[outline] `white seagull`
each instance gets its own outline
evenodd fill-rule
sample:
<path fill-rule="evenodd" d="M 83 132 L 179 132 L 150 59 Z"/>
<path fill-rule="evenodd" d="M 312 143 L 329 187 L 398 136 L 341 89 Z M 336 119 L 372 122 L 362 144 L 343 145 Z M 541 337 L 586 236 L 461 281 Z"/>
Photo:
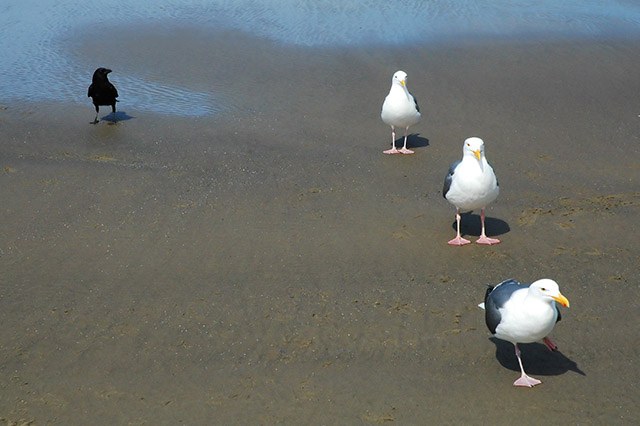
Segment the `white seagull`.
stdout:
<path fill-rule="evenodd" d="M 485 233 L 485 209 L 487 205 L 496 199 L 499 193 L 498 181 L 492 168 L 488 163 L 484 154 L 484 144 L 481 138 L 472 137 L 465 140 L 463 147 L 463 155 L 462 160 L 454 162 L 450 167 L 444 181 L 443 192 L 443 197 L 456 207 L 457 236 L 447 244 L 460 246 L 471 243 L 462 237 L 460 231 L 461 211 L 469 211 L 481 208 L 481 237 L 475 242 L 487 245 L 498 244 L 500 240 L 493 238 L 488 238 Z"/>
<path fill-rule="evenodd" d="M 515 347 L 515 353 L 521 369 L 521 377 L 514 382 L 514 386 L 532 387 L 542 382 L 527 375 L 524 370 L 518 343 L 529 343 L 541 340 L 552 351 L 557 350 L 557 346 L 547 337 L 561 317 L 556 302 L 565 307 L 569 307 L 569 300 L 561 294 L 557 283 L 550 279 L 540 279 L 529 285 L 523 285 L 510 278 L 495 286 L 489 286 L 485 295 L 485 301 L 479 305 L 485 312 L 485 319 L 487 327 L 495 337 L 513 343 Z"/>
<path fill-rule="evenodd" d="M 381 116 L 382 120 L 392 128 L 392 148 L 388 150 L 382 151 L 386 154 L 395 154 L 399 153 L 406 154 L 414 154 L 412 150 L 407 149 L 407 140 L 409 127 L 416 124 L 420 121 L 421 116 L 418 104 L 414 97 L 410 94 L 406 86 L 407 74 L 403 71 L 398 71 L 393 75 L 391 87 L 389 93 L 386 97 L 382 106 Z M 404 147 L 398 150 L 395 146 L 395 127 L 404 128 Z"/>

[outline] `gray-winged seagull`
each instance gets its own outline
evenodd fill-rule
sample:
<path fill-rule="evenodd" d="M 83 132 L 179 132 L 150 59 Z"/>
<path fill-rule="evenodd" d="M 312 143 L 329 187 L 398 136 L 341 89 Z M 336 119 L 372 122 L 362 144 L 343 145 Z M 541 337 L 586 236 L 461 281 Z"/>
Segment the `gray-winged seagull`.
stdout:
<path fill-rule="evenodd" d="M 450 167 L 444 181 L 443 192 L 443 197 L 456 207 L 457 236 L 447 244 L 460 246 L 471 243 L 462 237 L 460 231 L 461 211 L 469 211 L 481 208 L 481 237 L 475 242 L 487 245 L 498 244 L 500 240 L 493 238 L 488 238 L 485 233 L 485 209 L 487 205 L 496 199 L 499 193 L 498 181 L 491 166 L 487 162 L 484 152 L 484 144 L 481 138 L 472 137 L 465 140 L 463 147 L 463 155 L 462 160 L 454 162 Z"/>
<path fill-rule="evenodd" d="M 485 319 L 487 327 L 495 337 L 513 343 L 521 371 L 521 377 L 514 382 L 514 386 L 532 387 L 542 382 L 527 375 L 524 370 L 518 343 L 529 343 L 541 340 L 550 350 L 557 351 L 557 346 L 547 337 L 561 317 L 556 302 L 565 307 L 569 307 L 569 300 L 561 294 L 557 283 L 550 279 L 540 279 L 529 285 L 523 285 L 510 278 L 495 286 L 489 286 L 486 292 L 484 302 L 478 305 L 485 310 Z"/>
<path fill-rule="evenodd" d="M 398 71 L 393 75 L 391 87 L 389 93 L 386 97 L 382 106 L 381 116 L 382 120 L 392 128 L 392 148 L 388 150 L 382 151 L 386 154 L 394 154 L 398 153 L 407 154 L 413 154 L 414 151 L 407 149 L 408 130 L 410 126 L 417 124 L 421 118 L 420 110 L 417 102 L 407 88 L 407 74 L 403 71 Z M 404 128 L 404 147 L 398 150 L 395 146 L 395 128 Z"/>

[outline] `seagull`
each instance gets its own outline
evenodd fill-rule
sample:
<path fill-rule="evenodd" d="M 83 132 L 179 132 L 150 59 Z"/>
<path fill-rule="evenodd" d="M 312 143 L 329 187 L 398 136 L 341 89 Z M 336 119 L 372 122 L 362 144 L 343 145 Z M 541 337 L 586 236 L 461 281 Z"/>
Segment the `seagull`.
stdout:
<path fill-rule="evenodd" d="M 482 229 L 480 238 L 476 242 L 480 244 L 489 245 L 501 243 L 499 239 L 488 238 L 485 233 L 485 209 L 487 205 L 496 199 L 499 193 L 499 184 L 492 168 L 488 163 L 484 154 L 484 141 L 477 137 L 472 137 L 465 140 L 463 147 L 463 155 L 462 160 L 454 162 L 450 167 L 444 181 L 443 192 L 443 197 L 456 207 L 457 236 L 447 243 L 451 245 L 462 246 L 471 242 L 466 239 L 462 238 L 460 231 L 461 211 L 469 211 L 480 208 Z"/>
<path fill-rule="evenodd" d="M 119 96 L 116 88 L 108 79 L 107 75 L 113 71 L 106 68 L 101 67 L 96 69 L 93 75 L 91 84 L 88 89 L 88 97 L 91 97 L 96 111 L 96 116 L 94 120 L 91 124 L 97 124 L 98 122 L 99 106 L 112 106 L 112 114 L 114 114 L 114 123 L 116 118 L 115 117 L 117 97 Z"/>
<path fill-rule="evenodd" d="M 550 279 L 540 279 L 529 285 L 524 285 L 512 279 L 508 279 L 495 286 L 488 286 L 485 296 L 485 301 L 478 306 L 485 310 L 485 319 L 487 327 L 495 337 L 513 343 L 521 371 L 521 377 L 514 382 L 514 386 L 532 387 L 542 382 L 527 375 L 524 370 L 518 343 L 531 343 L 542 339 L 544 344 L 552 351 L 557 350 L 557 345 L 547 337 L 561 317 L 556 302 L 565 307 L 569 307 L 569 300 L 561 294 L 557 283 Z"/>
<path fill-rule="evenodd" d="M 406 85 L 407 75 L 404 71 L 398 71 L 393 75 L 391 87 L 389 93 L 386 97 L 382 106 L 381 116 L 382 120 L 392 128 L 392 148 L 388 150 L 382 151 L 386 154 L 395 154 L 399 153 L 406 154 L 413 154 L 414 151 L 407 149 L 407 140 L 409 127 L 418 123 L 421 118 L 420 110 L 417 101 L 409 92 Z M 404 128 L 404 147 L 398 150 L 395 146 L 395 127 Z"/>

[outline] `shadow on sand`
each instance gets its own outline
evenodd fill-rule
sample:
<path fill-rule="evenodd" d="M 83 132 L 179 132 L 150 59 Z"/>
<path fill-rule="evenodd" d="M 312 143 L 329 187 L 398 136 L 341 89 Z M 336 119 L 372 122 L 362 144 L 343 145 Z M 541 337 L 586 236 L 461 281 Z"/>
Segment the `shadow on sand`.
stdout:
<path fill-rule="evenodd" d="M 421 136 L 417 133 L 413 133 L 408 135 L 407 144 L 407 148 L 411 149 L 412 148 L 418 148 L 425 147 L 429 146 L 429 140 Z M 396 146 L 402 146 L 404 140 L 404 136 L 395 140 Z"/>
<path fill-rule="evenodd" d="M 481 224 L 480 215 L 472 212 L 468 212 L 466 213 L 461 213 L 461 233 L 464 237 L 466 235 L 475 236 L 480 236 L 481 232 Z M 511 231 L 507 222 L 500 219 L 485 216 L 485 224 L 487 236 L 491 237 L 505 234 Z M 456 231 L 456 222 L 455 219 L 452 223 L 452 229 Z"/>
<path fill-rule="evenodd" d="M 136 117 L 128 115 L 125 111 L 117 111 L 114 113 L 110 113 L 100 118 L 102 119 L 99 120 L 109 122 L 109 124 L 113 124 L 117 122 L 130 120 Z"/>
<path fill-rule="evenodd" d="M 586 374 L 578 367 L 576 362 L 568 358 L 558 350 L 551 352 L 543 343 L 530 343 L 528 344 L 519 344 L 523 365 L 526 373 L 532 376 L 545 376 L 565 374 L 568 371 L 572 371 L 586 377 Z M 520 373 L 520 369 L 516 358 L 514 345 L 510 343 L 494 337 L 488 338 L 496 345 L 496 358 L 501 365 L 506 368 Z"/>

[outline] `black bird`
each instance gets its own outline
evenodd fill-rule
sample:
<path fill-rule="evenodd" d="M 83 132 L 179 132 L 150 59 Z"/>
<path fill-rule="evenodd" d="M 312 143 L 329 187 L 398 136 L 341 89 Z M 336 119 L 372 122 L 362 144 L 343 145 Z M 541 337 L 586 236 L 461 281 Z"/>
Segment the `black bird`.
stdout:
<path fill-rule="evenodd" d="M 91 84 L 88 89 L 88 97 L 91 97 L 96 111 L 96 116 L 92 124 L 98 123 L 99 106 L 111 106 L 115 121 L 116 105 L 118 94 L 117 90 L 113 84 L 108 79 L 107 75 L 113 71 L 106 68 L 101 67 L 96 69 L 93 75 Z"/>

